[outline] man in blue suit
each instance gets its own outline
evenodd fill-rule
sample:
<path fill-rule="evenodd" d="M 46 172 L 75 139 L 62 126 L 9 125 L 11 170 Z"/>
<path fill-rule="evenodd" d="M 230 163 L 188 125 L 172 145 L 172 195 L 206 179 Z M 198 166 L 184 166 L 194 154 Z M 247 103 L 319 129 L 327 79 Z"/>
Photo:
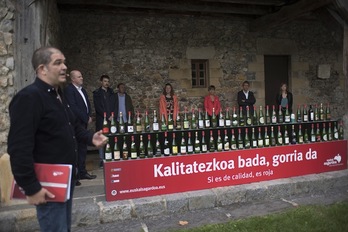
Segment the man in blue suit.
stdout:
<path fill-rule="evenodd" d="M 79 122 L 83 127 L 87 129 L 88 124 L 92 123 L 91 114 L 91 106 L 86 90 L 82 87 L 83 83 L 83 77 L 80 71 L 74 70 L 70 72 L 71 83 L 65 88 L 65 95 L 71 109 L 77 117 Z M 87 172 L 85 163 L 86 159 L 87 151 L 87 145 L 82 143 L 78 143 L 78 162 L 77 160 L 78 168 L 78 175 L 79 179 L 95 179 L 97 175 L 92 175 Z M 76 184 L 77 186 L 81 184 L 79 181 Z"/>

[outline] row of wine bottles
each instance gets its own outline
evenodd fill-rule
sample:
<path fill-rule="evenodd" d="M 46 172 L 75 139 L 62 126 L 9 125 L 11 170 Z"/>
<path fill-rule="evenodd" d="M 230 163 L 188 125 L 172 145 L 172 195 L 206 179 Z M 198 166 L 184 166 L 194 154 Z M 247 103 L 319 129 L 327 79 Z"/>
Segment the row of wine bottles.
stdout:
<path fill-rule="evenodd" d="M 211 117 L 206 110 L 204 116 L 201 109 L 198 109 L 198 113 L 194 108 L 189 115 L 186 107 L 182 117 L 179 112 L 176 116 L 176 120 L 174 120 L 173 115 L 169 114 L 167 121 L 162 113 L 161 118 L 159 122 L 156 109 L 153 112 L 152 122 L 151 124 L 147 110 L 144 117 L 140 116 L 139 112 L 137 113 L 135 123 L 130 111 L 128 114 L 128 119 L 126 123 L 123 120 L 123 115 L 121 111 L 119 114 L 119 123 L 115 119 L 113 112 L 110 124 L 106 118 L 106 113 L 104 113 L 103 132 L 105 134 L 115 134 L 150 132 L 180 130 L 189 130 L 209 128 L 224 127 L 251 126 L 290 123 L 295 123 L 321 121 L 330 121 L 331 117 L 329 103 L 324 110 L 323 104 L 320 104 L 319 107 L 310 105 L 307 110 L 307 105 L 298 105 L 296 113 L 290 113 L 287 107 L 284 114 L 280 105 L 277 110 L 273 104 L 272 109 L 267 105 L 264 110 L 261 105 L 258 110 L 255 106 L 252 115 L 249 108 L 247 107 L 245 114 L 240 106 L 238 113 L 235 106 L 231 113 L 228 107 L 225 111 L 221 110 L 217 116 L 215 113 L 215 109 L 213 109 L 213 113 Z"/>
<path fill-rule="evenodd" d="M 344 139 L 344 135 L 342 122 L 333 124 L 330 122 L 322 122 L 318 123 L 312 123 L 303 129 L 302 124 L 283 125 L 245 128 L 228 128 L 213 130 L 208 130 L 181 132 L 168 132 L 143 135 L 126 135 L 113 137 L 115 141 L 110 140 L 105 149 L 105 161 L 134 159 L 167 156 L 184 155 L 188 154 L 225 151 L 243 149 L 268 147 L 273 146 L 280 146 L 292 144 L 297 144 L 321 142 Z"/>

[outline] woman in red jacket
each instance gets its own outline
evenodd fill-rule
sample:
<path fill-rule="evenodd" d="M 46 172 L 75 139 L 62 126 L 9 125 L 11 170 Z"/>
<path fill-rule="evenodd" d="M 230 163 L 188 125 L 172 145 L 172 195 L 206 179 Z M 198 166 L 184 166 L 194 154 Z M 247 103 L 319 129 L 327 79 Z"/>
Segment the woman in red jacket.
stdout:
<path fill-rule="evenodd" d="M 219 98 L 216 94 L 215 96 L 215 87 L 216 86 L 212 85 L 208 87 L 209 94 L 205 97 L 204 101 L 204 105 L 205 109 L 210 117 L 213 115 L 213 107 L 214 109 L 215 114 L 217 117 L 221 109 L 220 100 L 219 102 Z"/>
<path fill-rule="evenodd" d="M 160 97 L 160 104 L 159 108 L 160 112 L 160 118 L 164 115 L 166 122 L 167 124 L 168 122 L 168 115 L 171 114 L 171 115 L 175 125 L 176 123 L 176 119 L 178 112 L 179 107 L 178 106 L 178 99 L 174 92 L 172 85 L 169 83 L 167 83 L 164 88 L 163 90 L 163 94 Z"/>

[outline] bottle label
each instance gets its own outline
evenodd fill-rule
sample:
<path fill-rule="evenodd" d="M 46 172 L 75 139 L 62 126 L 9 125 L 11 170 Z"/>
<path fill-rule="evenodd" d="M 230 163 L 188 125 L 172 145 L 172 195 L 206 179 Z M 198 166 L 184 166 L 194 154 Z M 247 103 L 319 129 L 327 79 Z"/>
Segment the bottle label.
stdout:
<path fill-rule="evenodd" d="M 105 155 L 105 160 L 112 160 L 112 153 L 110 152 L 106 152 Z"/>
<path fill-rule="evenodd" d="M 207 128 L 210 127 L 210 120 L 205 120 L 205 125 Z"/>
<path fill-rule="evenodd" d="M 289 144 L 289 137 L 285 137 L 284 142 L 286 143 L 284 144 Z"/>
<path fill-rule="evenodd" d="M 189 121 L 184 121 L 184 129 L 189 129 Z"/>
<path fill-rule="evenodd" d="M 258 145 L 259 147 L 263 147 L 263 140 L 261 139 L 259 140 L 258 141 Z"/>
<path fill-rule="evenodd" d="M 204 128 L 204 121 L 203 120 L 199 120 L 198 123 L 199 128 Z"/>
<path fill-rule="evenodd" d="M 311 142 L 315 142 L 316 139 L 314 134 L 313 136 L 312 134 L 311 138 Z"/>
<path fill-rule="evenodd" d="M 192 153 L 193 151 L 193 146 L 191 145 L 190 144 L 187 148 L 188 153 Z"/>
<path fill-rule="evenodd" d="M 136 127 L 136 131 L 139 132 L 143 131 L 142 130 L 142 126 L 141 125 L 137 125 Z"/>
<path fill-rule="evenodd" d="M 168 130 L 173 130 L 174 128 L 173 124 L 169 124 L 168 126 Z"/>
<path fill-rule="evenodd" d="M 114 133 L 113 134 L 117 132 L 117 127 L 115 126 L 111 126 L 110 131 L 112 132 L 110 133 Z"/>
<path fill-rule="evenodd" d="M 137 157 L 137 152 L 131 152 L 131 157 L 132 159 L 136 159 Z"/>
<path fill-rule="evenodd" d="M 225 122 L 225 124 L 227 127 L 231 126 L 231 120 L 227 119 Z"/>
<path fill-rule="evenodd" d="M 153 131 L 158 131 L 159 129 L 159 124 L 157 123 L 153 123 Z"/>
<path fill-rule="evenodd" d="M 186 154 L 187 151 L 186 146 L 181 146 L 180 149 L 180 153 L 182 154 Z"/>
<path fill-rule="evenodd" d="M 103 127 L 102 132 L 104 134 L 108 134 L 109 132 L 109 128 L 107 127 Z"/>
<path fill-rule="evenodd" d="M 265 140 L 265 146 L 269 146 L 269 139 L 267 137 Z"/>
<path fill-rule="evenodd" d="M 233 150 L 236 150 L 237 148 L 236 144 L 234 142 L 231 146 L 232 151 Z"/>
<path fill-rule="evenodd" d="M 257 141 L 255 140 L 253 140 L 252 145 L 253 147 L 257 147 Z"/>
<path fill-rule="evenodd" d="M 229 147 L 229 142 L 226 142 L 224 145 L 224 150 L 227 151 L 229 150 L 230 146 Z"/>
<path fill-rule="evenodd" d="M 247 121 L 247 125 L 251 125 L 252 121 L 251 123 L 251 118 L 248 118 Z"/>
<path fill-rule="evenodd" d="M 195 153 L 199 153 L 200 151 L 200 147 L 199 146 L 195 146 Z"/>
<path fill-rule="evenodd" d="M 169 148 L 165 148 L 164 151 L 164 155 L 167 155 L 167 157 L 170 153 L 170 149 Z"/>
<path fill-rule="evenodd" d="M 120 131 L 118 132 L 123 133 L 125 132 L 125 128 L 122 124 L 120 127 Z"/>
<path fill-rule="evenodd" d="M 218 143 L 217 145 L 217 149 L 218 151 L 222 151 L 223 146 L 222 143 Z"/>
<path fill-rule="evenodd" d="M 223 119 L 219 119 L 219 125 L 220 127 L 224 127 L 225 120 Z"/>
<path fill-rule="evenodd" d="M 177 146 L 173 146 L 172 149 L 173 154 L 177 154 L 178 152 L 178 147 Z"/>
<path fill-rule="evenodd" d="M 134 132 L 134 128 L 131 124 L 131 126 L 127 126 L 127 132 L 129 133 L 133 133 Z"/>
<path fill-rule="evenodd" d="M 285 117 L 285 122 L 290 122 L 290 117 L 291 116 L 287 115 Z"/>
<path fill-rule="evenodd" d="M 128 151 L 123 151 L 122 155 L 123 159 L 128 159 Z"/>
<path fill-rule="evenodd" d="M 280 146 L 283 142 L 283 141 L 281 137 L 279 138 L 278 139 L 278 143 Z"/>
<path fill-rule="evenodd" d="M 148 152 L 147 156 L 149 157 L 153 157 L 153 151 L 152 150 L 148 150 Z"/>
<path fill-rule="evenodd" d="M 207 152 L 207 144 L 202 144 L 202 152 Z"/>
<path fill-rule="evenodd" d="M 308 115 L 303 115 L 303 121 L 306 122 L 308 121 Z"/>
<path fill-rule="evenodd" d="M 113 152 L 114 160 L 119 160 L 120 158 L 120 151 L 115 151 Z"/>
<path fill-rule="evenodd" d="M 325 133 L 323 136 L 323 141 L 327 141 L 327 135 Z"/>
<path fill-rule="evenodd" d="M 260 124 L 264 124 L 264 118 L 262 117 L 261 116 L 259 120 Z"/>

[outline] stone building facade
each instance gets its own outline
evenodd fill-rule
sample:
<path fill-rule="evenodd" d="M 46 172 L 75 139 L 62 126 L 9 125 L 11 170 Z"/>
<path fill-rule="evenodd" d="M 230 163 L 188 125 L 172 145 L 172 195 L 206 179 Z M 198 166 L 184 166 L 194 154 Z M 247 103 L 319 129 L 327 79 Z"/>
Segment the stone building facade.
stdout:
<path fill-rule="evenodd" d="M 191 59 L 207 59 L 209 64 L 209 84 L 215 85 L 223 106 L 237 106 L 236 95 L 245 79 L 250 81 L 257 100 L 256 106 L 265 105 L 264 55 L 290 55 L 290 63 L 289 84 L 294 95 L 294 105 L 310 103 L 330 103 L 333 119 L 342 118 L 346 112 L 344 105 L 346 92 L 342 63 L 343 38 L 336 38 L 332 32 L 313 16 L 288 23 L 273 30 L 254 32 L 249 28 L 249 21 L 245 18 L 155 14 L 125 13 L 111 12 L 59 10 L 53 0 L 23 1 L 8 0 L 0 2 L 0 143 L 0 154 L 6 152 L 7 136 L 9 125 L 8 106 L 14 94 L 22 88 L 32 82 L 35 76 L 29 61 L 33 50 L 43 45 L 59 46 L 66 56 L 69 70 L 80 69 L 84 77 L 85 86 L 92 99 L 92 91 L 99 86 L 98 79 L 102 73 L 112 76 L 112 87 L 116 88 L 117 83 L 124 82 L 127 86 L 127 92 L 131 95 L 136 110 L 141 112 L 158 108 L 158 100 L 165 83 L 171 82 L 179 98 L 180 110 L 202 107 L 204 97 L 207 93 L 206 89 L 191 88 Z M 329 79 L 318 79 L 317 67 L 323 64 L 329 66 Z"/>

